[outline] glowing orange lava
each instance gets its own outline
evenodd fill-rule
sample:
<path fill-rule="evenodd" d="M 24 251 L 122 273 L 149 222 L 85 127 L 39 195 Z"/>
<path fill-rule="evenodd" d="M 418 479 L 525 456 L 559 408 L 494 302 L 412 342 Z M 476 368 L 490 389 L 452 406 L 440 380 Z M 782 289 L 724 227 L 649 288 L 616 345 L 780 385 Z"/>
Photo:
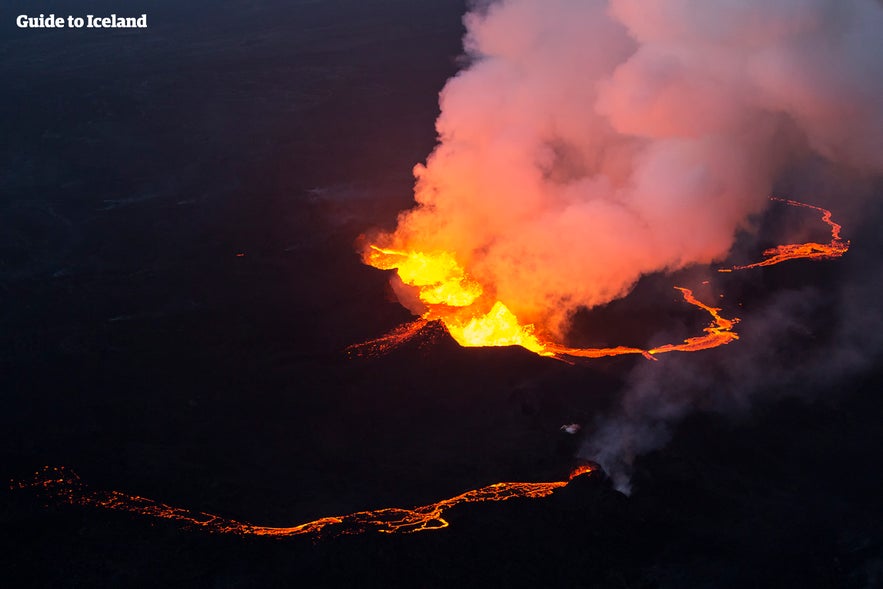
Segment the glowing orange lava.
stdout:
<path fill-rule="evenodd" d="M 483 287 L 469 276 L 451 253 L 442 251 L 431 253 L 390 249 L 371 245 L 364 258 L 366 263 L 377 268 L 387 270 L 395 269 L 402 282 L 416 288 L 418 297 L 428 310 L 421 316 L 425 321 L 440 320 L 455 341 L 465 347 L 477 347 L 518 345 L 538 354 L 548 356 L 553 356 L 539 340 L 532 324 L 521 325 L 516 316 L 500 301 L 492 301 L 484 291 Z M 395 338 L 395 331 L 380 339 Z"/>
<path fill-rule="evenodd" d="M 652 359 L 656 355 L 675 351 L 688 352 L 694 352 L 714 348 L 731 342 L 738 339 L 738 334 L 732 330 L 734 325 L 739 322 L 738 318 L 728 319 L 719 315 L 720 308 L 711 307 L 703 303 L 694 297 L 691 290 L 683 287 L 674 287 L 682 293 L 685 301 L 706 311 L 712 316 L 713 320 L 711 324 L 704 329 L 705 335 L 689 338 L 678 344 L 667 344 L 649 349 L 633 348 L 622 347 L 597 349 L 593 348 L 571 348 L 550 343 L 547 348 L 557 354 L 582 357 L 595 358 L 606 356 L 629 354 L 641 354 Z"/>
<path fill-rule="evenodd" d="M 573 470 L 567 480 L 548 482 L 501 482 L 476 489 L 428 505 L 411 508 L 387 508 L 357 512 L 346 515 L 325 517 L 291 527 L 273 527 L 250 524 L 207 513 L 178 508 L 150 499 L 117 491 L 89 491 L 75 473 L 64 468 L 43 467 L 30 482 L 13 483 L 13 489 L 37 489 L 46 493 L 52 499 L 73 505 L 106 509 L 177 522 L 187 528 L 202 529 L 210 532 L 246 536 L 264 536 L 282 538 L 303 535 L 315 536 L 360 534 L 371 530 L 383 533 L 409 533 L 445 528 L 450 524 L 442 517 L 448 509 L 464 503 L 495 502 L 513 499 L 532 499 L 547 497 L 577 477 L 591 473 L 593 469 L 588 465 L 582 465 Z"/>
<path fill-rule="evenodd" d="M 826 244 L 811 242 L 796 244 L 786 244 L 767 249 L 763 253 L 766 259 L 756 263 L 728 268 L 719 269 L 718 272 L 727 272 L 775 265 L 785 261 L 797 259 L 825 260 L 841 257 L 848 251 L 850 242 L 840 237 L 841 226 L 832 220 L 832 214 L 829 210 L 797 201 L 774 197 L 770 197 L 771 200 L 784 203 L 792 206 L 812 209 L 822 213 L 821 220 L 831 228 L 831 241 Z"/>
<path fill-rule="evenodd" d="M 470 277 L 453 253 L 444 251 L 427 252 L 388 248 L 371 245 L 364 256 L 365 263 L 380 269 L 396 270 L 400 280 L 415 289 L 417 296 L 426 309 L 419 320 L 399 328 L 382 337 L 350 348 L 358 353 L 383 353 L 413 338 L 431 321 L 439 321 L 455 341 L 463 347 L 521 346 L 539 355 L 563 359 L 567 357 L 592 358 L 633 354 L 639 354 L 651 359 L 660 354 L 671 352 L 693 352 L 721 346 L 739 339 L 734 327 L 739 318 L 726 319 L 720 315 L 722 309 L 708 305 L 696 299 L 691 290 L 677 286 L 686 302 L 708 312 L 713 322 L 704 329 L 704 334 L 686 339 L 682 342 L 662 345 L 651 349 L 629 346 L 598 348 L 572 348 L 556 342 L 538 331 L 534 324 L 522 324 L 516 316 L 502 301 L 494 299 L 483 286 Z M 840 237 L 841 226 L 831 220 L 832 213 L 826 209 L 792 200 L 770 197 L 775 201 L 821 212 L 823 221 L 830 226 L 832 239 L 828 244 L 809 243 L 781 245 L 764 251 L 766 259 L 757 263 L 718 270 L 724 272 L 774 265 L 792 259 L 830 259 L 842 256 L 849 249 L 849 241 Z"/>
<path fill-rule="evenodd" d="M 429 323 L 425 318 L 418 318 L 420 319 L 400 325 L 381 337 L 347 347 L 346 351 L 357 356 L 375 356 L 382 355 L 403 344 L 409 341 L 421 333 Z"/>
<path fill-rule="evenodd" d="M 676 344 L 667 344 L 649 349 L 623 346 L 600 348 L 575 348 L 556 343 L 536 335 L 534 325 L 522 326 L 503 303 L 496 301 L 487 313 L 479 313 L 464 319 L 463 309 L 451 309 L 454 305 L 427 305 L 430 309 L 419 319 L 396 328 L 382 337 L 352 346 L 347 350 L 358 355 L 375 355 L 385 353 L 417 336 L 431 320 L 440 322 L 457 343 L 465 347 L 498 346 L 519 345 L 540 355 L 552 357 L 597 358 L 622 355 L 639 354 L 651 359 L 660 354 L 677 351 L 692 352 L 718 347 L 738 339 L 738 335 L 733 329 L 739 318 L 727 319 L 718 314 L 722 309 L 709 306 L 696 299 L 691 290 L 683 287 L 674 287 L 681 292 L 685 301 L 709 313 L 713 322 L 704 329 L 705 335 L 693 337 Z M 398 251 L 373 248 L 384 256 L 400 256 L 409 269 L 405 276 L 409 277 L 415 266 L 419 266 L 433 276 L 453 276 L 456 281 L 468 280 L 464 272 L 456 266 L 450 255 L 428 256 L 421 253 L 410 256 Z M 431 280 L 419 280 L 435 290 L 438 285 Z M 394 268 L 386 257 L 378 267 Z M 437 259 L 444 270 L 438 271 L 432 264 Z M 454 292 L 455 288 L 446 288 L 446 292 Z M 472 305 L 476 298 L 463 306 Z M 376 255 L 368 260 L 378 261 Z"/>

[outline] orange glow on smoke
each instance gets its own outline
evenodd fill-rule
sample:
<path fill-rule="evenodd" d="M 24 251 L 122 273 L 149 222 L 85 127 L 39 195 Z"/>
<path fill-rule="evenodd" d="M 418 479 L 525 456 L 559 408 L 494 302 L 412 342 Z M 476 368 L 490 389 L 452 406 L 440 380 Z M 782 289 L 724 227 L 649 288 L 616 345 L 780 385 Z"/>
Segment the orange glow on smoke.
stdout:
<path fill-rule="evenodd" d="M 443 517 L 445 512 L 451 508 L 464 503 L 495 502 L 516 499 L 534 499 L 547 497 L 577 477 L 593 472 L 592 466 L 582 465 L 573 470 L 567 480 L 548 482 L 500 482 L 466 492 L 428 505 L 411 508 L 387 508 L 357 512 L 346 515 L 325 517 L 290 527 L 275 527 L 255 525 L 221 517 L 217 515 L 174 507 L 154 500 L 117 491 L 89 491 L 75 473 L 66 469 L 46 467 L 35 475 L 32 481 L 12 484 L 14 488 L 39 490 L 48 494 L 51 499 L 78 506 L 107 509 L 176 522 L 187 528 L 200 529 L 215 533 L 283 538 L 304 535 L 319 537 L 330 535 L 351 535 L 374 531 L 384 533 L 410 533 L 445 528 L 450 524 Z"/>
<path fill-rule="evenodd" d="M 522 324 L 504 302 L 496 299 L 479 283 L 469 275 L 454 253 L 446 251 L 428 252 L 386 248 L 370 245 L 363 260 L 371 266 L 385 270 L 395 270 L 403 283 L 415 289 L 417 297 L 425 307 L 420 320 L 398 328 L 383 337 L 350 348 L 361 353 L 383 353 L 411 339 L 431 321 L 439 321 L 455 341 L 465 347 L 508 346 L 517 345 L 542 356 L 562 358 L 569 357 L 592 358 L 633 354 L 639 354 L 651 359 L 660 354 L 671 352 L 694 352 L 714 348 L 738 340 L 738 335 L 733 329 L 739 318 L 728 319 L 720 315 L 722 309 L 708 305 L 698 300 L 690 289 L 677 287 L 686 302 L 708 313 L 712 319 L 704 334 L 686 339 L 682 342 L 662 345 L 651 349 L 629 346 L 619 346 L 603 348 L 574 348 L 555 342 L 532 324 Z M 781 245 L 764 251 L 766 259 L 757 263 L 718 270 L 724 272 L 774 265 L 792 259 L 830 259 L 842 256 L 849 249 L 849 241 L 840 237 L 841 226 L 831 219 L 832 213 L 826 209 L 792 200 L 770 197 L 775 201 L 792 206 L 812 209 L 822 213 L 822 219 L 831 229 L 831 242 L 823 244 L 813 242 Z"/>
<path fill-rule="evenodd" d="M 721 272 L 727 272 L 775 265 L 785 261 L 797 259 L 825 260 L 841 257 L 848 251 L 850 242 L 840 237 L 841 226 L 832 220 L 832 212 L 826 209 L 792 200 L 772 197 L 771 200 L 784 203 L 792 206 L 812 209 L 822 213 L 821 220 L 831 228 L 831 241 L 826 244 L 811 242 L 796 244 L 786 244 L 767 249 L 763 253 L 766 259 L 756 263 L 717 270 Z"/>

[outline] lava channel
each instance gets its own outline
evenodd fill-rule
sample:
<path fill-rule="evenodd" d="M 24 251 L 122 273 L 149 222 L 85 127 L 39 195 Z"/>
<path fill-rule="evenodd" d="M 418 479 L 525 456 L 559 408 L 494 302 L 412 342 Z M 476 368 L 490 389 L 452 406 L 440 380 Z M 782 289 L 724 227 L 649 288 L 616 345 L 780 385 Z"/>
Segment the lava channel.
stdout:
<path fill-rule="evenodd" d="M 323 537 L 360 534 L 370 531 L 392 534 L 435 530 L 448 527 L 450 523 L 443 517 L 446 511 L 460 504 L 505 501 L 512 499 L 535 499 L 547 497 L 577 477 L 590 474 L 594 469 L 588 465 L 583 465 L 574 469 L 567 480 L 547 482 L 499 482 L 427 505 L 410 508 L 386 508 L 357 512 L 346 515 L 324 517 L 290 527 L 263 526 L 242 522 L 217 515 L 175 507 L 147 498 L 118 491 L 94 491 L 87 488 L 76 473 L 63 467 L 45 467 L 26 482 L 12 483 L 13 489 L 32 489 L 48 495 L 48 499 L 76 506 L 104 509 L 175 522 L 189 529 L 200 529 L 211 533 L 282 538 L 301 536 Z"/>
<path fill-rule="evenodd" d="M 750 264 L 718 269 L 719 272 L 731 272 L 735 270 L 742 270 L 775 265 L 786 261 L 798 259 L 825 260 L 839 258 L 847 252 L 850 244 L 849 240 L 843 240 L 840 235 L 841 225 L 833 221 L 831 211 L 820 207 L 793 200 L 774 197 L 770 197 L 770 200 L 783 203 L 792 206 L 812 209 L 822 213 L 821 220 L 829 226 L 831 231 L 831 241 L 826 244 L 811 242 L 780 245 L 763 251 L 764 260 Z"/>

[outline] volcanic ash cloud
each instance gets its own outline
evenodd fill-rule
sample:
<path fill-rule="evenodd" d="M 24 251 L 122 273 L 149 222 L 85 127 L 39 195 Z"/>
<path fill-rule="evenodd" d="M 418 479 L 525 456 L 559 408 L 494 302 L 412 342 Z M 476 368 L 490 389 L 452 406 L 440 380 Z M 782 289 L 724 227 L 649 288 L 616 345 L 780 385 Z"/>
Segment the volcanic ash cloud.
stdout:
<path fill-rule="evenodd" d="M 778 174 L 796 159 L 812 155 L 864 173 L 883 171 L 883 35 L 883 5 L 873 0 L 655 0 L 506 0 L 467 13 L 465 46 L 472 64 L 449 81 L 441 93 L 437 149 L 415 170 L 417 207 L 400 215 L 397 231 L 380 239 L 383 245 L 404 250 L 450 252 L 486 292 L 509 307 L 521 321 L 560 336 L 569 317 L 579 306 L 592 307 L 626 295 L 641 275 L 722 259 L 750 215 L 763 209 Z"/>

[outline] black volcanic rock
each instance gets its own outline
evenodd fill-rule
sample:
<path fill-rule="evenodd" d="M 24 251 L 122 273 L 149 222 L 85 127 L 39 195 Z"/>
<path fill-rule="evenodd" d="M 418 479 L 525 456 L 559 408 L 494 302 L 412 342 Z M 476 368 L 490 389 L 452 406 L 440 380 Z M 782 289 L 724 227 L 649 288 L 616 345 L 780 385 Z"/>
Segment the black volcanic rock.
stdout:
<path fill-rule="evenodd" d="M 434 323 L 421 336 L 380 357 L 348 357 L 346 347 L 381 335 L 413 317 L 389 296 L 388 274 L 363 265 L 354 246 L 362 233 L 389 226 L 412 201 L 412 167 L 434 148 L 439 89 L 461 64 L 464 1 L 186 2 L 158 0 L 132 9 L 150 11 L 150 30 L 140 33 L 15 30 L 13 3 L 3 4 L 0 59 L 3 168 L 0 172 L 0 470 L 6 479 L 23 480 L 44 465 L 68 465 L 93 489 L 120 491 L 256 524 L 284 526 L 365 509 L 420 506 L 498 481 L 563 481 L 593 419 L 615 411 L 629 374 L 645 358 L 619 357 L 569 365 L 516 348 L 462 349 Z M 4 587 L 584 587 L 613 588 L 876 587 L 883 578 L 880 362 L 867 375 L 820 390 L 815 405 L 790 400 L 761 405 L 742 421 L 698 414 L 676 429 L 670 446 L 636 459 L 633 496 L 618 494 L 601 471 L 578 478 L 546 499 L 460 505 L 446 514 L 451 527 L 428 533 L 278 540 L 206 534 L 131 514 L 58 505 L 19 489 L 0 492 L 0 568 Z M 633 298 L 576 318 L 574 343 L 640 344 L 662 330 L 690 336 L 709 319 L 681 301 L 668 280 L 698 281 L 702 268 L 644 279 Z M 795 263 L 741 276 L 720 275 L 708 291 L 749 308 L 778 291 L 838 283 L 844 274 L 866 277 L 881 248 L 877 209 L 849 233 L 855 248 L 836 264 Z M 122 2 L 48 2 L 32 10 L 119 10 Z M 828 313 L 818 313 L 803 341 L 818 347 L 833 327 Z M 819 310 L 845 312 L 821 287 Z M 588 426 L 574 437 L 559 430 L 570 422 Z M 752 241 L 739 250 L 748 260 L 762 246 Z M 727 357 L 724 349 L 696 361 Z"/>

